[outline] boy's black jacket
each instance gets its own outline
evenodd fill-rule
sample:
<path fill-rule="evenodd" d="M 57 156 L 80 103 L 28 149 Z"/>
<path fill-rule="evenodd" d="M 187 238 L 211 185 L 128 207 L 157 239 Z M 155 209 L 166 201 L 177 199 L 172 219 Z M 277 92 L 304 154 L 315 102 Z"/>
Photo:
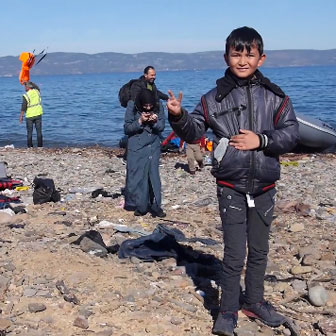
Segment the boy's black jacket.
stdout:
<path fill-rule="evenodd" d="M 217 80 L 217 86 L 202 97 L 200 102 L 192 113 L 188 114 L 186 110 L 182 109 L 182 115 L 179 119 L 169 115 L 169 120 L 174 131 L 186 142 L 191 142 L 201 137 L 210 127 L 214 134 L 214 151 L 222 137 L 228 138 L 239 133 L 240 128 L 250 130 L 255 133 L 266 134 L 268 138 L 268 146 L 263 150 L 251 150 L 247 151 L 237 150 L 229 145 L 222 160 L 218 163 L 214 158 L 213 163 L 212 174 L 216 177 L 218 184 L 229 186 L 244 193 L 257 194 L 261 192 L 280 178 L 280 168 L 278 156 L 291 150 L 296 144 L 298 140 L 298 125 L 292 105 L 280 88 L 271 82 L 257 70 L 251 78 L 245 79 L 236 78 L 228 68 L 224 77 Z M 279 120 L 275 124 L 275 116 L 285 99 L 286 103 L 282 106 Z"/>

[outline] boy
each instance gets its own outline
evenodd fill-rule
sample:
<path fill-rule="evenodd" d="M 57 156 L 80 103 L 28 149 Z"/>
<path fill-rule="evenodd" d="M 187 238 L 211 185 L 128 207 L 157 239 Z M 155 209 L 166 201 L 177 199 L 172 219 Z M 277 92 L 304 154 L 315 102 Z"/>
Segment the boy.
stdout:
<path fill-rule="evenodd" d="M 216 177 L 219 205 L 224 237 L 224 248 L 222 294 L 219 314 L 212 331 L 216 335 L 232 335 L 237 324 L 240 292 L 240 279 L 246 253 L 246 243 L 248 248 L 245 282 L 245 292 L 242 310 L 248 317 L 256 318 L 273 327 L 278 326 L 285 322 L 285 318 L 274 310 L 271 304 L 264 300 L 264 278 L 267 261 L 269 232 L 273 214 L 275 191 L 275 181 L 280 178 L 280 169 L 278 156 L 291 150 L 298 140 L 298 124 L 290 101 L 280 88 L 264 77 L 258 69 L 263 63 L 266 57 L 263 51 L 263 41 L 258 32 L 252 28 L 242 27 L 232 31 L 226 40 L 225 60 L 228 66 L 224 77 L 217 80 L 217 87 L 204 95 L 192 114 L 188 114 L 181 106 L 182 92 L 177 98 L 169 91 L 170 98 L 167 104 L 171 126 L 179 136 L 187 142 L 200 138 L 209 127 L 214 133 L 214 145 L 212 174 Z"/>

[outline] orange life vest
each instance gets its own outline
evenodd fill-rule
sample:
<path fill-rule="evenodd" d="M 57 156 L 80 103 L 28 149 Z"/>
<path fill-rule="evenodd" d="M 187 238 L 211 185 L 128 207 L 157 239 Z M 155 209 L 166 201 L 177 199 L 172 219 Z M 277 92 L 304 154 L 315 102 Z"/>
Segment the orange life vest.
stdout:
<path fill-rule="evenodd" d="M 25 84 L 24 83 L 29 81 L 30 77 L 29 74 L 30 70 L 34 64 L 35 60 L 35 57 L 33 53 L 26 52 L 22 52 L 19 57 L 19 60 L 22 61 L 22 66 L 21 71 L 19 75 L 19 80 L 21 84 Z"/>

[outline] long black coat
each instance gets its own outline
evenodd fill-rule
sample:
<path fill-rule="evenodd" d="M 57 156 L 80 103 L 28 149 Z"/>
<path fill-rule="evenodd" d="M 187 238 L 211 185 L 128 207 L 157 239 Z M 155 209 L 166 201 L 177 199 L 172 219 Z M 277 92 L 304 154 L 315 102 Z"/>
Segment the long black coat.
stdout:
<path fill-rule="evenodd" d="M 153 124 L 141 125 L 138 121 L 141 114 L 136 107 L 133 101 L 129 101 L 127 107 L 125 115 L 124 132 L 128 135 L 127 156 L 127 168 L 125 194 L 125 209 L 136 209 L 143 213 L 147 212 L 150 206 L 154 211 L 161 207 L 161 184 L 159 172 L 160 144 L 160 133 L 164 130 L 165 122 L 164 110 L 162 104 L 159 104 L 160 108 L 154 112 L 159 116 L 157 122 Z"/>

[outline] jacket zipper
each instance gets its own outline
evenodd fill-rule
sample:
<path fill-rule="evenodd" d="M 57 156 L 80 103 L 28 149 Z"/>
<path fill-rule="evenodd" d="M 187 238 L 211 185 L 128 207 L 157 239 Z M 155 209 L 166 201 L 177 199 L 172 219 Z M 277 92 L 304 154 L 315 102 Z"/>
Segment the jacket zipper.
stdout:
<path fill-rule="evenodd" d="M 252 151 L 250 151 L 250 167 L 248 179 L 248 193 L 252 193 L 253 191 L 253 183 L 255 168 L 255 153 L 252 149 Z M 251 88 L 251 84 L 249 83 L 247 87 L 247 93 L 249 112 L 249 122 L 250 130 L 254 132 L 255 131 L 253 125 L 253 107 L 252 103 L 253 103 L 252 99 Z"/>

